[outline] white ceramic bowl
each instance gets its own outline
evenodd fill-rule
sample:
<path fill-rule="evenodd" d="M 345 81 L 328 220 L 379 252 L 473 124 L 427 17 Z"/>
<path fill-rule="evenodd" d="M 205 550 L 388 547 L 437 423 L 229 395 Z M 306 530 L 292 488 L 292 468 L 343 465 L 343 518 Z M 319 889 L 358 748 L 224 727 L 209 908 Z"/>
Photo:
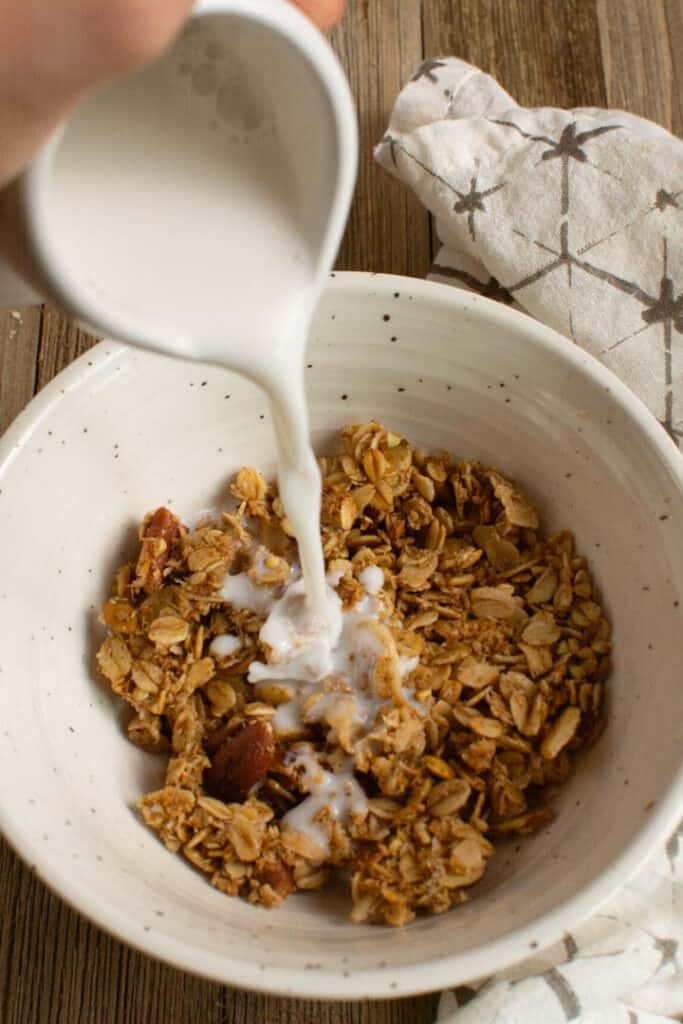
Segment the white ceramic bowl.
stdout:
<path fill-rule="evenodd" d="M 129 745 L 120 728 L 121 708 L 94 678 L 95 613 L 115 566 L 131 548 L 134 525 L 146 510 L 164 502 L 188 516 L 219 501 L 230 471 L 247 462 L 271 471 L 273 446 L 265 400 L 251 385 L 224 371 L 183 364 L 103 342 L 43 390 L 0 444 L 0 620 L 3 632 L 0 647 L 0 822 L 7 838 L 49 886 L 103 928 L 152 955 L 225 983 L 281 993 L 332 998 L 404 995 L 462 982 L 513 962 L 576 925 L 633 873 L 670 829 L 683 804 L 683 691 L 680 684 L 683 576 L 683 463 L 670 441 L 638 401 L 592 358 L 542 326 L 500 305 L 446 287 L 400 278 L 344 273 L 331 282 L 318 311 L 308 368 L 315 445 L 324 449 L 342 424 L 376 416 L 418 444 L 445 447 L 499 466 L 524 483 L 553 527 L 569 524 L 595 568 L 615 625 L 615 668 L 610 684 L 610 725 L 559 797 L 557 822 L 540 834 L 500 851 L 472 902 L 444 916 L 421 918 L 402 931 L 348 924 L 345 899 L 337 893 L 297 896 L 273 912 L 222 896 L 178 856 L 168 853 L 131 809 L 142 791 L 159 781 L 159 762 Z"/>

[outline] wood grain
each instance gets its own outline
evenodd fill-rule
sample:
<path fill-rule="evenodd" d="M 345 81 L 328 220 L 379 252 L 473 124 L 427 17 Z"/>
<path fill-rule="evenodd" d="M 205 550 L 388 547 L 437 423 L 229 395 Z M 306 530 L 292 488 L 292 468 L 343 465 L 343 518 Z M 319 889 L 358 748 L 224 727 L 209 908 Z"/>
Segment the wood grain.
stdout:
<path fill-rule="evenodd" d="M 345 239 L 338 260 L 338 268 L 424 276 L 428 269 L 430 256 L 429 219 L 424 209 L 406 189 L 375 165 L 371 152 L 385 132 L 391 107 L 401 87 L 422 59 L 421 3 L 417 0 L 358 0 L 352 2 L 342 24 L 332 33 L 332 44 L 347 72 L 359 112 L 360 146 L 360 164 L 356 194 Z"/>
<path fill-rule="evenodd" d="M 670 129 L 672 122 L 673 87 L 672 55 L 668 36 L 666 4 L 663 0 L 650 0 L 647 4 L 634 0 L 597 0 L 598 22 L 608 104 L 613 107 L 624 109 L 656 121 Z M 629 74 L 624 74 L 624 68 L 629 68 Z"/>
<path fill-rule="evenodd" d="M 605 105 L 605 95 L 597 17 L 593 0 L 426 0 L 423 6 L 424 44 L 426 56 L 452 55 L 461 57 L 496 77 L 519 104 L 525 106 L 550 106 Z"/>
<path fill-rule="evenodd" d="M 67 365 L 94 345 L 97 339 L 81 330 L 73 323 L 68 320 L 55 308 L 44 306 L 41 326 L 36 379 L 36 390 L 40 389 Z"/>
<path fill-rule="evenodd" d="M 38 309 L 22 310 L 0 311 L 0 432 L 4 431 L 33 395 L 34 389 L 41 315 Z"/>
<path fill-rule="evenodd" d="M 678 134 L 683 134 L 683 3 L 679 0 L 368 0 L 352 0 L 344 23 L 333 33 L 332 42 L 349 75 L 360 113 L 361 163 L 355 202 L 338 262 L 339 268 L 385 271 L 423 276 L 431 258 L 428 216 L 404 188 L 373 165 L 372 146 L 382 137 L 396 93 L 423 56 L 459 55 L 495 75 L 519 102 L 526 105 L 614 105 L 657 119 Z M 431 1024 L 436 1014 L 436 997 L 381 1003 L 350 1004 L 308 1003 L 237 992 L 174 970 L 132 951 L 90 925 L 44 888 L 5 845 L 0 842 L 0 1022 L 8 1024 L 310 1024 Z M 93 339 L 68 323 L 56 310 L 20 311 L 20 318 L 0 312 L 0 429 L 4 429 L 38 388 L 91 344 Z"/>
<path fill-rule="evenodd" d="M 433 1024 L 437 1001 L 434 996 L 390 1002 L 340 1003 L 307 1002 L 269 997 L 229 989 L 169 968 L 130 949 L 96 929 L 46 890 L 4 844 L 0 844 L 0 874 L 3 892 L 0 922 L 0 1020 L 5 1024 Z"/>
<path fill-rule="evenodd" d="M 665 0 L 666 25 L 664 31 L 668 39 L 669 49 L 672 56 L 672 87 L 671 120 L 670 130 L 679 137 L 683 137 L 683 3 L 679 0 Z"/>

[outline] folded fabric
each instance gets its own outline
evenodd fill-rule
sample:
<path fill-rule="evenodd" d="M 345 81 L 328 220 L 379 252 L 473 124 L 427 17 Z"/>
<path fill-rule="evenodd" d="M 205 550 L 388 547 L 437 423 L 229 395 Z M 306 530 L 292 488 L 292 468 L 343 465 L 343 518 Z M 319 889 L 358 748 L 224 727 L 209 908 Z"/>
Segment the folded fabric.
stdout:
<path fill-rule="evenodd" d="M 434 216 L 442 246 L 430 276 L 512 304 L 550 325 L 598 357 L 643 399 L 678 445 L 683 430 L 683 143 L 656 125 L 622 111 L 590 109 L 523 109 L 489 76 L 459 59 L 426 60 L 397 98 L 386 135 L 375 151 L 380 164 L 411 187 Z M 509 970 L 442 995 L 438 1021 L 456 1024 L 666 1024 L 683 1020 L 683 823 L 664 850 L 598 914 L 557 945 Z"/>
<path fill-rule="evenodd" d="M 434 216 L 442 246 L 431 275 L 518 305 L 526 312 L 557 329 L 598 357 L 641 397 L 676 442 L 683 431 L 683 142 L 653 123 L 620 110 L 521 108 L 491 77 L 461 60 L 451 58 L 425 61 L 397 98 L 385 137 L 375 150 L 378 163 L 411 187 Z"/>
<path fill-rule="evenodd" d="M 643 872 L 594 917 L 572 933 L 566 933 L 562 942 L 509 970 L 442 995 L 438 1021 L 446 1024 L 564 1024 L 570 1020 L 580 1024 L 672 1024 L 683 1019 L 683 829 L 669 841 L 666 851 L 657 855 Z"/>

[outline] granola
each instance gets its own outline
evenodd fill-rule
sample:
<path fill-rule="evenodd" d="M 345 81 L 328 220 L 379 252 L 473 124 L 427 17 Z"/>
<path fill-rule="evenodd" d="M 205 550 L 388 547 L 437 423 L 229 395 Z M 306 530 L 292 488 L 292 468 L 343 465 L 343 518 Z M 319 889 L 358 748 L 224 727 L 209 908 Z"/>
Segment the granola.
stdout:
<path fill-rule="evenodd" d="M 467 889 L 482 878 L 496 841 L 533 832 L 552 820 L 551 795 L 570 776 L 575 755 L 598 737 L 604 726 L 604 685 L 610 669 L 610 627 L 585 560 L 566 529 L 545 537 L 535 507 L 513 482 L 494 469 L 443 452 L 425 453 L 376 422 L 344 428 L 340 455 L 319 459 L 323 483 L 321 534 L 328 572 L 355 643 L 355 688 L 343 674 L 323 671 L 295 691 L 267 624 L 275 601 L 301 600 L 302 584 L 296 582 L 296 548 L 275 487 L 250 467 L 240 470 L 232 485 L 236 508 L 189 528 L 163 507 L 143 520 L 138 560 L 120 568 L 101 616 L 109 631 L 96 656 L 110 687 L 134 709 L 127 735 L 142 749 L 167 756 L 166 785 L 140 799 L 141 816 L 171 851 L 179 851 L 221 891 L 267 906 L 276 906 L 297 890 L 320 889 L 333 871 L 345 868 L 350 878 L 352 920 L 404 925 L 419 911 L 443 912 L 467 899 Z"/>

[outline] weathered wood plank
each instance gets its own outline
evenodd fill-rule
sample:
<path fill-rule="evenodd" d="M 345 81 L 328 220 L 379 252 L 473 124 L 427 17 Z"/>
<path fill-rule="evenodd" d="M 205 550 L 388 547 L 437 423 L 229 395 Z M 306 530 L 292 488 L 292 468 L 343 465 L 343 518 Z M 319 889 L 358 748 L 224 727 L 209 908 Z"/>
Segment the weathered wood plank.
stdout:
<path fill-rule="evenodd" d="M 90 925 L 42 886 L 6 845 L 0 842 L 0 875 L 3 895 L 0 905 L 0 1020 L 5 1024 L 71 1024 L 78 1022 L 104 1024 L 243 1024 L 432 1024 L 436 1015 L 436 997 L 358 1004 L 340 1004 L 280 999 L 227 989 L 165 966 L 135 952 Z"/>
<path fill-rule="evenodd" d="M 39 308 L 32 309 L 0 311 L 0 434 L 4 431 L 33 395 L 41 316 Z"/>
<path fill-rule="evenodd" d="M 385 131 L 390 110 L 401 87 L 422 58 L 421 3 L 417 0 L 353 0 L 341 25 L 332 34 L 332 43 L 348 74 L 359 112 L 360 134 L 360 163 L 357 190 L 345 239 L 338 260 L 338 268 L 424 276 L 429 266 L 429 221 L 424 209 L 406 189 L 375 165 L 371 151 Z"/>
<path fill-rule="evenodd" d="M 45 889 L 4 843 L 0 843 L 0 877 L 2 881 L 2 899 L 0 905 L 0 1019 L 6 1024 L 74 1024 L 81 1021 L 102 1024 L 154 1024 L 158 1022 L 222 1024 L 232 1018 L 226 1016 L 225 989 L 169 968 L 133 951 L 99 931 Z"/>
<path fill-rule="evenodd" d="M 671 120 L 670 130 L 679 137 L 683 137 L 683 3 L 679 0 L 665 0 L 666 28 L 672 61 L 672 87 Z"/>
<path fill-rule="evenodd" d="M 551 106 L 605 105 L 605 96 L 595 0 L 450 0 L 424 0 L 424 46 L 426 56 L 455 55 L 475 64 L 498 79 L 520 104 L 526 106 Z"/>
<path fill-rule="evenodd" d="M 597 0 L 597 11 L 607 102 L 610 106 L 626 110 L 654 120 L 670 129 L 672 124 L 673 84 L 672 57 L 668 30 L 666 4 L 663 0 L 650 0 L 645 4 L 637 0 Z M 680 18 L 680 2 L 669 6 L 678 8 Z"/>
<path fill-rule="evenodd" d="M 36 380 L 36 390 L 40 389 L 65 367 L 95 344 L 97 339 L 83 331 L 65 317 L 57 309 L 45 305 L 42 321 Z"/>

